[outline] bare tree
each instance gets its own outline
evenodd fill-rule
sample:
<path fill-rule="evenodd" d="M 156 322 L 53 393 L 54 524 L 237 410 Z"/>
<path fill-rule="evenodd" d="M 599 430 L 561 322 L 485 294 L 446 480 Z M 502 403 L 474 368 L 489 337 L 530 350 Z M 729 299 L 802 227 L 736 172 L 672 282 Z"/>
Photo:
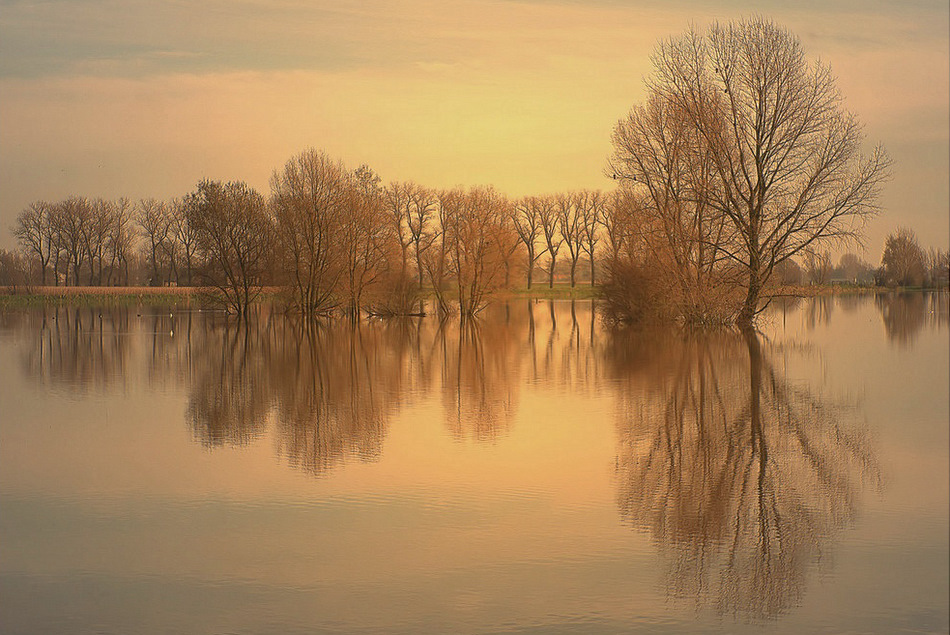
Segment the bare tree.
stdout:
<path fill-rule="evenodd" d="M 184 281 L 185 286 L 192 286 L 196 260 L 196 254 L 198 237 L 196 232 L 189 220 L 188 206 L 193 202 L 187 196 L 174 200 L 170 207 L 170 242 L 174 244 L 176 253 L 176 259 L 181 258 L 185 270 Z M 182 285 L 181 274 L 177 262 L 175 266 L 176 274 L 176 283 Z"/>
<path fill-rule="evenodd" d="M 29 267 L 23 254 L 13 251 L 8 251 L 4 249 L 0 249 L 0 286 L 7 287 L 11 287 L 15 292 L 18 286 L 27 285 L 30 283 L 28 271 Z"/>
<path fill-rule="evenodd" d="M 550 196 L 532 198 L 532 203 L 537 206 L 537 212 L 546 246 L 549 259 L 549 266 L 548 275 L 549 288 L 553 288 L 553 283 L 557 254 L 563 242 L 563 238 L 560 233 L 558 225 L 558 217 L 555 199 Z"/>
<path fill-rule="evenodd" d="M 492 237 L 496 244 L 504 269 L 504 280 L 503 284 L 506 289 L 511 287 L 511 271 L 516 259 L 520 254 L 522 243 L 519 233 L 514 223 L 514 204 L 507 197 L 501 196 L 500 207 L 502 212 L 496 218 L 496 223 L 490 228 L 494 232 Z"/>
<path fill-rule="evenodd" d="M 642 206 L 641 196 L 629 188 L 617 188 L 607 196 L 600 220 L 606 234 L 609 252 L 605 260 L 609 262 L 616 261 L 625 250 L 629 234 L 633 228 L 634 219 Z"/>
<path fill-rule="evenodd" d="M 931 285 L 937 287 L 946 287 L 950 278 L 950 252 L 931 247 L 928 251 L 928 275 Z"/>
<path fill-rule="evenodd" d="M 106 284 L 111 284 L 113 275 L 119 280 L 123 280 L 126 286 L 129 282 L 129 263 L 136 238 L 132 223 L 134 212 L 134 207 L 128 199 L 123 197 L 114 202 L 107 236 L 106 249 L 109 256 L 109 264 L 107 270 Z M 119 274 L 124 271 L 124 278 Z"/>
<path fill-rule="evenodd" d="M 831 273 L 832 267 L 831 257 L 828 251 L 821 252 L 811 249 L 803 251 L 802 258 L 804 265 L 804 271 L 809 283 L 817 285 L 824 285 L 829 281 Z"/>
<path fill-rule="evenodd" d="M 690 125 L 696 144 L 705 148 L 703 155 L 712 161 L 713 178 L 702 193 L 703 201 L 724 218 L 728 228 L 723 240 L 713 245 L 745 272 L 744 298 L 737 322 L 750 326 L 759 309 L 763 286 L 776 265 L 810 247 L 826 241 L 856 240 L 865 221 L 878 212 L 877 197 L 888 172 L 888 159 L 880 146 L 868 157 L 861 156 L 862 130 L 856 117 L 845 111 L 829 67 L 820 63 L 808 64 L 800 41 L 788 31 L 763 18 L 756 18 L 726 25 L 713 25 L 705 35 L 693 31 L 660 44 L 653 58 L 656 72 L 647 85 L 652 99 L 670 107 Z M 615 156 L 636 164 L 637 158 L 615 142 Z"/>
<path fill-rule="evenodd" d="M 451 236 L 447 231 L 451 229 L 454 217 L 458 214 L 464 192 L 458 189 L 440 191 L 436 194 L 435 223 L 431 230 L 429 247 L 422 258 L 422 262 L 430 282 L 440 316 L 446 315 L 450 309 L 446 292 L 449 275 L 449 266 L 448 266 Z"/>
<path fill-rule="evenodd" d="M 271 179 L 272 198 L 276 219 L 276 228 L 283 269 L 291 287 L 293 300 L 298 310 L 307 315 L 325 313 L 340 304 L 338 284 L 343 274 L 342 251 L 344 220 L 350 195 L 349 175 L 341 163 L 332 160 L 324 153 L 311 149 L 291 158 L 282 169 L 275 172 Z"/>
<path fill-rule="evenodd" d="M 595 258 L 597 245 L 600 240 L 599 228 L 606 204 L 606 199 L 602 192 L 585 190 L 576 194 L 575 206 L 578 211 L 581 228 L 581 246 L 588 258 L 590 267 L 590 285 L 595 287 Z"/>
<path fill-rule="evenodd" d="M 206 180 L 199 183 L 197 190 L 191 194 L 193 204 L 188 205 L 189 221 L 197 235 L 197 245 L 208 264 L 205 275 L 209 283 L 220 291 L 229 310 L 246 318 L 251 303 L 261 293 L 262 281 L 272 244 L 273 227 L 263 196 L 242 182 L 225 183 Z"/>
<path fill-rule="evenodd" d="M 413 185 L 409 183 L 390 183 L 382 193 L 385 201 L 388 220 L 392 227 L 400 249 L 402 273 L 408 272 L 409 249 L 413 242 L 413 236 L 411 230 L 411 222 L 413 214 L 413 202 L 411 192 Z"/>
<path fill-rule="evenodd" d="M 576 267 L 582 251 L 583 235 L 582 227 L 576 204 L 576 194 L 560 194 L 555 199 L 557 226 L 563 241 L 567 247 L 570 260 L 570 280 L 572 289 L 576 284 Z"/>
<path fill-rule="evenodd" d="M 473 316 L 481 310 L 487 297 L 501 282 L 505 259 L 504 246 L 511 241 L 501 237 L 508 233 L 511 237 L 515 230 L 508 224 L 510 220 L 504 198 L 490 188 L 474 188 L 467 192 L 459 192 L 446 216 L 444 230 L 450 270 L 456 281 L 460 313 L 467 317 Z"/>
<path fill-rule="evenodd" d="M 83 238 L 89 261 L 89 271 L 88 282 L 90 286 L 98 286 L 102 284 L 104 264 L 108 239 L 115 214 L 115 203 L 100 198 L 91 203 L 88 221 L 83 227 Z"/>
<path fill-rule="evenodd" d="M 350 175 L 347 212 L 344 216 L 342 242 L 344 249 L 345 286 L 348 297 L 348 313 L 355 318 L 362 307 L 364 294 L 369 287 L 380 281 L 382 276 L 386 273 L 387 263 L 393 255 L 389 248 L 397 245 L 400 250 L 404 244 L 392 224 L 385 222 L 386 213 L 382 190 L 379 186 L 380 179 L 367 165 L 362 165 Z"/>
<path fill-rule="evenodd" d="M 35 256 L 39 269 L 40 284 L 45 286 L 47 269 L 53 254 L 52 233 L 48 229 L 51 223 L 52 206 L 48 203 L 43 201 L 38 201 L 33 203 L 19 214 L 13 232 L 22 249 L 31 256 Z"/>
<path fill-rule="evenodd" d="M 532 198 L 522 198 L 511 207 L 511 214 L 513 226 L 519 238 L 525 247 L 526 257 L 526 282 L 528 290 L 532 287 L 533 271 L 537 260 L 544 252 L 543 248 L 539 251 L 537 242 L 541 232 L 541 224 L 537 206 Z"/>
<path fill-rule="evenodd" d="M 634 217 L 628 218 L 632 225 L 628 240 L 632 242 L 630 256 L 651 267 L 653 272 L 662 279 L 660 285 L 664 296 L 674 298 L 675 311 L 690 320 L 707 321 L 724 313 L 731 317 L 732 309 L 719 306 L 721 297 L 715 271 L 727 257 L 719 247 L 730 239 L 723 217 L 709 203 L 709 194 L 715 186 L 712 162 L 709 150 L 685 114 L 666 96 L 653 94 L 645 104 L 635 107 L 628 116 L 617 124 L 613 137 L 615 151 L 611 164 L 615 176 L 619 178 L 623 187 L 638 191 L 641 202 Z"/>
<path fill-rule="evenodd" d="M 433 192 L 429 189 L 417 184 L 409 184 L 408 193 L 411 200 L 410 215 L 408 221 L 410 236 L 414 247 L 417 275 L 420 288 L 423 282 L 423 269 L 422 258 L 432 241 L 432 234 L 430 227 L 437 201 Z"/>
<path fill-rule="evenodd" d="M 87 259 L 86 240 L 87 226 L 91 222 L 92 210 L 92 205 L 88 199 L 81 197 L 71 197 L 57 205 L 54 216 L 66 260 L 66 279 L 69 280 L 69 265 L 73 270 L 73 281 L 75 285 L 79 286 L 81 270 Z"/>
<path fill-rule="evenodd" d="M 163 282 L 159 266 L 159 260 L 164 250 L 164 245 L 168 238 L 171 227 L 170 219 L 166 204 L 153 198 L 148 198 L 140 201 L 136 220 L 145 239 L 145 246 L 151 270 L 149 281 L 149 286 L 161 286 Z"/>
<path fill-rule="evenodd" d="M 65 240 L 62 225 L 60 220 L 62 216 L 61 204 L 53 204 L 47 209 L 48 221 L 44 227 L 44 237 L 50 250 L 50 263 L 52 267 L 53 284 L 58 287 L 60 283 L 60 272 L 64 270 L 63 283 L 68 285 L 68 260 L 65 249 Z"/>

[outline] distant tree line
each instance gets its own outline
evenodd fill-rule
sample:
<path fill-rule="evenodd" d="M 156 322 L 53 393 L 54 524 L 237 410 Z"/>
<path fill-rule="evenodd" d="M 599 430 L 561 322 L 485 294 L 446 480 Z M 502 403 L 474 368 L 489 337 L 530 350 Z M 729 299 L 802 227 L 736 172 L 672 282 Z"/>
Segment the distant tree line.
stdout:
<path fill-rule="evenodd" d="M 950 252 L 931 247 L 925 251 L 920 245 L 914 232 L 908 228 L 902 227 L 887 237 L 883 253 L 881 266 L 875 273 L 875 282 L 880 285 L 891 287 L 901 286 L 922 287 L 947 287 L 950 282 Z"/>
<path fill-rule="evenodd" d="M 367 312 L 379 315 L 417 313 L 422 291 L 432 295 L 440 312 L 478 313 L 496 288 L 536 284 L 535 275 L 542 272 L 546 286 L 553 287 L 557 271 L 575 287 L 583 268 L 585 283 L 597 284 L 599 268 L 606 270 L 605 294 L 629 299 L 625 317 L 634 317 L 665 303 L 681 301 L 680 315 L 716 309 L 730 293 L 735 308 L 742 270 L 716 266 L 724 257 L 702 239 L 686 244 L 696 234 L 662 221 L 655 207 L 633 188 L 622 186 L 609 193 L 587 190 L 512 200 L 490 188 L 435 190 L 410 182 L 383 183 L 367 165 L 351 170 L 320 151 L 307 150 L 273 173 L 269 199 L 241 182 L 201 181 L 194 191 L 172 201 L 119 199 L 115 201 L 71 197 L 56 203 L 34 202 L 19 215 L 13 231 L 21 248 L 16 252 L 0 251 L 0 283 L 7 285 L 156 286 L 212 286 L 232 311 L 242 314 L 266 286 L 283 289 L 289 306 L 305 315 Z M 829 252 L 808 249 L 773 266 L 766 285 L 837 284 L 903 286 L 948 285 L 948 252 L 922 248 L 911 230 L 902 228 L 888 238 L 879 268 L 848 252 L 834 266 Z M 660 284 L 677 286 L 677 292 L 663 298 L 656 290 Z M 636 296 L 636 289 L 651 287 L 653 296 Z M 622 266 L 640 271 L 641 282 Z M 619 277 L 627 287 L 613 291 Z"/>
<path fill-rule="evenodd" d="M 789 260 L 776 270 L 776 282 L 783 285 L 837 285 L 895 287 L 946 288 L 950 282 L 950 252 L 932 247 L 926 250 L 920 245 L 914 232 L 907 228 L 901 228 L 887 237 L 880 265 L 875 266 L 851 252 L 843 254 L 835 266 L 829 252 L 808 251 L 802 256 L 801 261 Z"/>
<path fill-rule="evenodd" d="M 282 289 L 290 306 L 306 316 L 342 313 L 404 314 L 418 311 L 422 289 L 434 296 L 439 311 L 473 315 L 483 308 L 494 290 L 520 283 L 520 272 L 526 271 L 525 284 L 532 286 L 536 269 L 543 266 L 549 287 L 560 269 L 575 287 L 582 263 L 586 264 L 589 284 L 595 284 L 596 251 L 611 213 L 609 196 L 592 190 L 512 200 L 489 187 L 435 190 L 410 182 L 385 183 L 365 164 L 354 171 L 320 151 L 310 149 L 294 157 L 272 175 L 269 198 L 242 182 L 200 181 L 195 190 L 171 201 L 120 199 L 116 201 L 71 197 L 59 202 L 34 202 L 18 216 L 13 232 L 21 248 L 17 254 L 3 254 L 4 281 L 14 284 L 93 286 L 143 285 L 212 286 L 232 311 L 243 314 L 265 287 Z"/>

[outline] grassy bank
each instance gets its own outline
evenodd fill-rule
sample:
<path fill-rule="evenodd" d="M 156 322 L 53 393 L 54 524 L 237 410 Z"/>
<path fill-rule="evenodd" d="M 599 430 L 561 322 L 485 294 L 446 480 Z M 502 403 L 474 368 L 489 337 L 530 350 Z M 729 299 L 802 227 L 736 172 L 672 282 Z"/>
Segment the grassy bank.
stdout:
<path fill-rule="evenodd" d="M 532 299 L 589 299 L 596 296 L 597 290 L 588 284 L 579 284 L 573 288 L 567 283 L 556 283 L 551 289 L 545 284 L 532 286 L 530 290 L 524 287 L 499 290 L 493 297 L 500 299 L 515 299 L 519 298 Z"/>
<path fill-rule="evenodd" d="M 811 297 L 829 295 L 855 295 L 874 294 L 894 290 L 882 287 L 850 285 L 787 285 L 777 289 L 772 292 L 772 297 Z"/>
<path fill-rule="evenodd" d="M 133 306 L 145 304 L 156 306 L 186 306 L 197 305 L 207 300 L 208 290 L 199 288 L 189 288 L 113 287 L 25 287 L 13 288 L 0 288 L 0 308 L 55 306 L 99 306 L 114 307 Z"/>
<path fill-rule="evenodd" d="M 44 306 L 131 306 L 143 304 L 158 306 L 203 306 L 215 303 L 211 296 L 215 290 L 195 287 L 36 287 L 0 287 L 0 308 Z M 530 299 L 589 299 L 595 296 L 595 290 L 588 285 L 579 285 L 573 288 L 568 284 L 555 284 L 553 288 L 543 285 L 535 285 L 530 289 L 518 288 L 500 290 L 492 296 L 498 300 L 523 298 Z M 278 291 L 274 290 L 265 290 L 261 297 L 266 300 L 274 297 Z"/>

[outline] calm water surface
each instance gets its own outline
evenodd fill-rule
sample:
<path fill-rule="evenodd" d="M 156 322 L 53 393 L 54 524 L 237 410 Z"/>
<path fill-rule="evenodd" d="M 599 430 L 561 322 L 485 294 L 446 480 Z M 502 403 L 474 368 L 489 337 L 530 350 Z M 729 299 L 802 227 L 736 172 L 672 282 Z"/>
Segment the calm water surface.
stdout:
<path fill-rule="evenodd" d="M 54 309 L 0 313 L 0 631 L 7 633 L 358 633 L 621 632 L 942 633 L 948 632 L 950 396 L 947 293 L 812 299 L 773 307 L 757 336 L 674 331 L 611 331 L 600 324 L 589 303 L 519 301 L 496 306 L 474 325 L 428 319 L 303 327 L 279 315 L 261 314 L 242 328 L 219 314 L 143 307 L 129 310 Z"/>

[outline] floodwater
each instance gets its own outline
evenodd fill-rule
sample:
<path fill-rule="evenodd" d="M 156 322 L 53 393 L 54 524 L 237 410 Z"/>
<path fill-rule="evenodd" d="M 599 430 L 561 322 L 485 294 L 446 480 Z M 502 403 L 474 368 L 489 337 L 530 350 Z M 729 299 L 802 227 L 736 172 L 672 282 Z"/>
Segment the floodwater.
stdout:
<path fill-rule="evenodd" d="M 771 307 L 757 336 L 655 329 L 614 331 L 601 325 L 589 302 L 514 301 L 495 305 L 476 323 L 422 319 L 302 325 L 265 310 L 243 327 L 218 313 L 149 308 L 12 310 L 0 315 L 0 631 L 7 633 L 759 633 L 946 633 L 948 629 L 950 454 L 948 295 L 920 294 L 805 299 Z"/>

